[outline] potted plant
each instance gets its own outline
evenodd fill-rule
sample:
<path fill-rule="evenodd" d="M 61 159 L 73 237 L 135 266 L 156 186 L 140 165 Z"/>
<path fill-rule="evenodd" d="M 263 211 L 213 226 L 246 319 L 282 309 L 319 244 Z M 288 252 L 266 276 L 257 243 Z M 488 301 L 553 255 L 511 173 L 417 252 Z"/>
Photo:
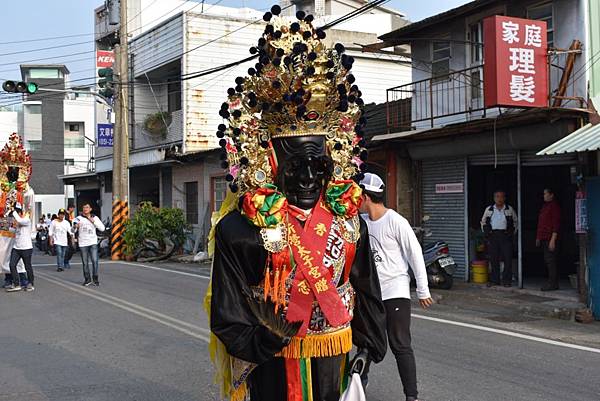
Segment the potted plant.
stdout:
<path fill-rule="evenodd" d="M 171 123 L 171 114 L 167 112 L 158 112 L 153 114 L 149 114 L 144 121 L 144 130 L 154 135 L 160 136 L 164 138 L 168 132 L 168 127 Z"/>

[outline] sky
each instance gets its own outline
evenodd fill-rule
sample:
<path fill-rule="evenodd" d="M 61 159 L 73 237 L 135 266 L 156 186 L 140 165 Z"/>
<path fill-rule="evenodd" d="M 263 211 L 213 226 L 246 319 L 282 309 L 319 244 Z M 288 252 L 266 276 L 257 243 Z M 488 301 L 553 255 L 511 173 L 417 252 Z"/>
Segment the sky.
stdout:
<path fill-rule="evenodd" d="M 18 1 L 3 1 L 2 8 L 5 17 L 0 25 L 0 81 L 20 79 L 19 63 L 64 63 L 70 71 L 73 84 L 84 85 L 94 82 L 95 70 L 93 52 L 93 34 L 94 28 L 93 9 L 102 4 L 104 0 L 20 0 Z M 426 1 L 406 0 L 392 0 L 386 5 L 404 12 L 411 21 L 416 21 L 468 2 L 468 0 L 430 0 Z M 261 0 L 221 0 L 220 5 L 236 7 L 244 6 L 259 9 L 269 8 L 276 0 L 269 1 Z M 14 103 L 14 97 L 0 92 L 0 106 Z M 219 0 L 206 0 L 206 4 L 212 4 Z M 66 47 L 52 48 L 50 47 L 70 45 Z M 64 36 L 70 37 L 57 39 Z"/>

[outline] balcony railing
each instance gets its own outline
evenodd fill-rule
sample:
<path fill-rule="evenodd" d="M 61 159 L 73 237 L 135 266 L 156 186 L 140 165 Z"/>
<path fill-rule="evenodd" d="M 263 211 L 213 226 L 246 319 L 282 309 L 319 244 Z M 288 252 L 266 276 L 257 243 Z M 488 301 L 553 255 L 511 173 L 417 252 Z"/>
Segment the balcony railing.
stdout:
<path fill-rule="evenodd" d="M 457 118 L 458 115 L 469 114 L 473 117 L 481 118 L 485 116 L 483 80 L 482 82 L 483 66 L 479 66 L 457 71 L 453 71 L 442 76 L 426 79 L 395 87 L 387 90 L 387 121 L 388 129 L 392 131 L 398 131 L 433 127 L 465 119 L 465 117 Z"/>

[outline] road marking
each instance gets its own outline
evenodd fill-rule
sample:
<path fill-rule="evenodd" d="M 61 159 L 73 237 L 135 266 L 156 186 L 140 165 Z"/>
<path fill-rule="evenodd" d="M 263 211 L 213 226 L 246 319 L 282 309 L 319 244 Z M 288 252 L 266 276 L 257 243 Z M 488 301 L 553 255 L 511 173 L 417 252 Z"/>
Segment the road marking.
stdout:
<path fill-rule="evenodd" d="M 210 276 L 192 273 L 170 269 L 153 266 L 134 262 L 116 261 L 101 261 L 101 264 L 119 264 L 125 266 L 129 266 L 138 267 L 167 272 L 176 274 L 210 280 Z M 49 264 L 34 264 L 33 267 L 56 267 L 56 264 L 47 263 Z M 71 263 L 71 265 L 83 265 L 79 262 Z"/>
<path fill-rule="evenodd" d="M 524 334 L 516 332 L 472 324 L 449 320 L 417 314 L 410 314 L 414 318 L 426 320 L 457 326 L 494 333 L 519 338 L 557 346 L 600 354 L 600 349 L 573 344 Z"/>
<path fill-rule="evenodd" d="M 132 266 L 145 268 L 155 270 L 178 274 L 186 276 L 196 277 L 210 280 L 210 277 L 205 275 L 198 274 L 185 272 L 176 270 L 163 268 L 144 264 L 131 262 L 122 262 L 120 263 L 126 266 Z"/>
<path fill-rule="evenodd" d="M 53 278 L 43 273 L 36 273 L 39 277 L 54 284 L 70 290 L 77 293 L 100 301 L 137 315 L 174 329 L 192 337 L 208 342 L 210 341 L 209 337 L 210 331 L 202 327 L 185 322 L 141 306 L 104 293 L 97 292 L 89 288 L 85 290 L 75 287 L 73 283 L 61 279 Z M 200 331 L 202 334 L 195 332 L 189 329 Z"/>

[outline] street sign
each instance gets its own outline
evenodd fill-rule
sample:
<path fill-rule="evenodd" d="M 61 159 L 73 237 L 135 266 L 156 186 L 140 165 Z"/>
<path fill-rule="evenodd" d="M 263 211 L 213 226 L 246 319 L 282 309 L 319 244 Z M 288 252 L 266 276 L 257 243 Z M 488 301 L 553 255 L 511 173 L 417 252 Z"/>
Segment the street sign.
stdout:
<path fill-rule="evenodd" d="M 96 55 L 96 67 L 99 68 L 112 68 L 115 60 L 113 51 L 99 50 L 97 50 Z"/>
<path fill-rule="evenodd" d="M 436 184 L 436 194 L 450 194 L 463 193 L 464 191 L 464 186 L 462 182 L 458 183 L 450 183 Z"/>
<path fill-rule="evenodd" d="M 97 124 L 97 143 L 98 147 L 113 147 L 113 124 Z"/>
<path fill-rule="evenodd" d="M 546 107 L 548 103 L 548 91 L 547 72 L 548 68 L 547 51 L 547 24 L 543 21 L 532 20 L 496 15 L 484 19 L 483 27 L 484 31 L 484 75 L 485 107 L 505 106 L 522 107 Z"/>

